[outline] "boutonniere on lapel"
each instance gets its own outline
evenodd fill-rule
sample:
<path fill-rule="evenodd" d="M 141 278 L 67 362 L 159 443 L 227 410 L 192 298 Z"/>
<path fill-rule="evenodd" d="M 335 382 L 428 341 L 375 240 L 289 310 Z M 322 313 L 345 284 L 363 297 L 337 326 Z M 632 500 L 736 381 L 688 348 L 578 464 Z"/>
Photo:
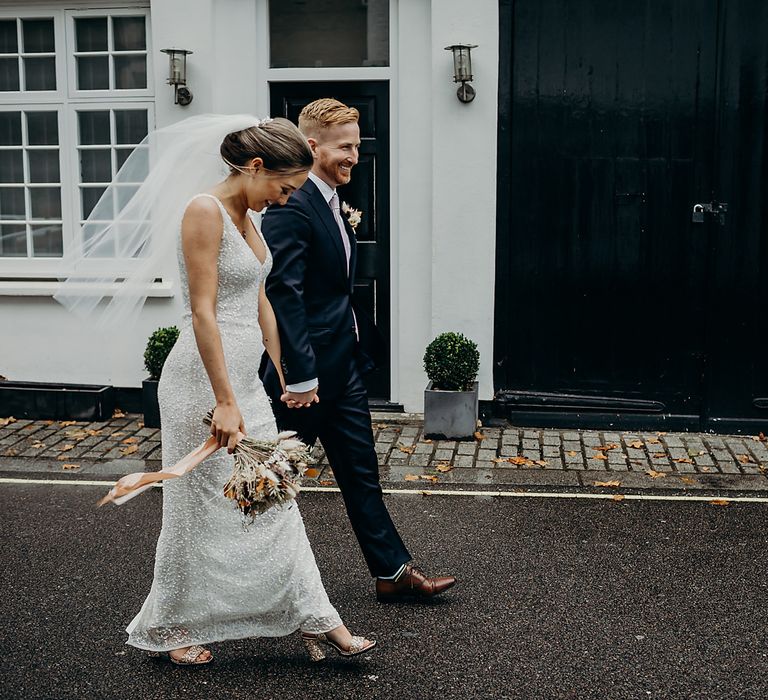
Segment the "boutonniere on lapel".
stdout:
<path fill-rule="evenodd" d="M 346 202 L 342 202 L 341 207 L 341 211 L 346 217 L 349 224 L 354 232 L 360 223 L 362 218 L 363 212 L 350 206 Z"/>

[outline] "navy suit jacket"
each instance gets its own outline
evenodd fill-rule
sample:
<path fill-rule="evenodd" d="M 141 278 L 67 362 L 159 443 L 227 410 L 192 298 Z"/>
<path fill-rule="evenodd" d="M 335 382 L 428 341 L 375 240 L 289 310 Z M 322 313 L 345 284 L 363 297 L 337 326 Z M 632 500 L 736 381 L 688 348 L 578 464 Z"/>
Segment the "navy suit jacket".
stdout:
<path fill-rule="evenodd" d="M 286 384 L 294 384 L 314 378 L 319 380 L 319 396 L 333 397 L 343 391 L 351 372 L 354 359 L 364 358 L 362 370 L 371 369 L 367 353 L 361 353 L 355 332 L 355 317 L 361 332 L 361 338 L 370 334 L 372 322 L 357 310 L 353 313 L 352 295 L 357 254 L 357 247 L 354 233 L 342 215 L 350 243 L 351 253 L 348 275 L 345 251 L 339 229 L 330 207 L 315 184 L 309 179 L 292 195 L 285 206 L 272 205 L 262 218 L 262 231 L 273 257 L 273 268 L 266 282 L 266 292 L 275 312 L 281 339 L 282 367 Z M 274 396 L 276 373 L 265 353 L 261 374 L 269 392 Z"/>

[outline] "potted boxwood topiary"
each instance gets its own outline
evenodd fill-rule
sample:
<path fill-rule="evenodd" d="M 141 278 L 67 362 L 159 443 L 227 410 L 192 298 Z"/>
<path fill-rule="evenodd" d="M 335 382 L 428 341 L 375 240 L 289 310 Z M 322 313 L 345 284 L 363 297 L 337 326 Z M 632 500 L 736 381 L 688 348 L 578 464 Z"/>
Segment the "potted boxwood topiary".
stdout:
<path fill-rule="evenodd" d="M 447 332 L 439 335 L 428 345 L 424 358 L 424 368 L 430 381 L 425 392 L 425 420 L 424 433 L 428 436 L 444 436 L 451 439 L 471 438 L 476 430 L 478 415 L 478 384 L 476 379 L 479 368 L 479 352 L 475 343 L 460 333 Z"/>
<path fill-rule="evenodd" d="M 159 328 L 150 335 L 144 354 L 145 367 L 151 376 L 142 382 L 142 401 L 144 416 L 144 426 L 156 428 L 160 426 L 159 406 L 157 397 L 158 383 L 165 362 L 179 335 L 178 327 L 172 326 L 171 327 Z"/>

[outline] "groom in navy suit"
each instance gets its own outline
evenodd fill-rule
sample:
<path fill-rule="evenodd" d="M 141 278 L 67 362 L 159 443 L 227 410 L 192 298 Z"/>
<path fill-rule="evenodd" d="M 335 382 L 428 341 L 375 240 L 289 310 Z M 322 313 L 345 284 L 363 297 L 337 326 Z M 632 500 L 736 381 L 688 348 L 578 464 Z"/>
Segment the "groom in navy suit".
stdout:
<path fill-rule="evenodd" d="M 408 562 L 412 559 L 401 539 L 383 501 L 367 396 L 361 374 L 372 367 L 371 348 L 365 348 L 366 339 L 375 334 L 372 322 L 353 306 L 352 296 L 356 259 L 355 234 L 340 209 L 336 187 L 350 182 L 351 170 L 357 162 L 360 139 L 358 111 L 332 99 L 321 99 L 306 105 L 299 117 L 299 125 L 316 158 L 307 182 L 281 207 L 271 207 L 263 217 L 262 230 L 273 256 L 273 269 L 266 282 L 266 291 L 274 310 L 280 331 L 285 389 L 265 352 L 261 375 L 270 397 L 280 430 L 295 430 L 308 445 L 320 440 L 343 497 L 349 518 L 372 576 L 376 577 L 376 596 L 382 602 L 408 598 L 429 599 L 454 585 L 454 577 L 428 578 Z"/>

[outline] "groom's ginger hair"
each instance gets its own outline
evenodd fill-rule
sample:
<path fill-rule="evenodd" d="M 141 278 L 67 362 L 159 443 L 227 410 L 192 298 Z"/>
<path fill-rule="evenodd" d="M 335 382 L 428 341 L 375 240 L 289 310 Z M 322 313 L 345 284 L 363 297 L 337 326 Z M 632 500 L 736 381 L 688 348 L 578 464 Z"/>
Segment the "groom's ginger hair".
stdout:
<path fill-rule="evenodd" d="M 359 113 L 357 109 L 348 106 L 333 98 L 321 98 L 310 103 L 303 108 L 299 116 L 298 124 L 300 130 L 305 137 L 316 138 L 322 130 L 337 125 L 358 122 L 359 118 Z"/>

